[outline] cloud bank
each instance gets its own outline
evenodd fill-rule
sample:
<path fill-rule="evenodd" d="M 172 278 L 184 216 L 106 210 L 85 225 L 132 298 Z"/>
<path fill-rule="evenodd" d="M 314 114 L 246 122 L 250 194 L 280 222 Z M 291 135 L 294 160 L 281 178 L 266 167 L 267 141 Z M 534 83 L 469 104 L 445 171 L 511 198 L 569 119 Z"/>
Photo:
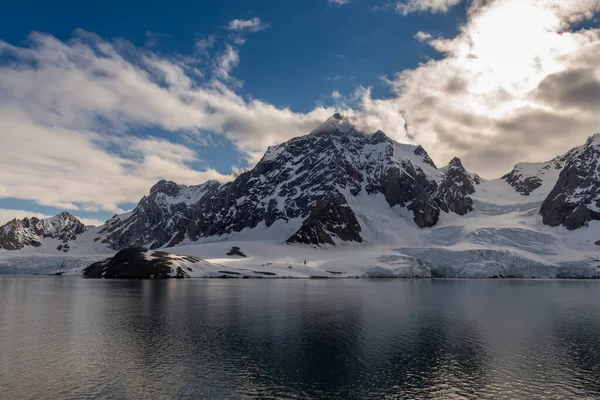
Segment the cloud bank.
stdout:
<path fill-rule="evenodd" d="M 194 77 L 193 66 L 180 61 L 162 58 L 151 52 L 134 48 L 129 42 L 108 42 L 88 32 L 78 31 L 70 42 L 63 42 L 49 35 L 35 33 L 30 36 L 28 46 L 20 47 L 0 41 L 0 56 L 4 61 L 0 68 L 0 196 L 36 200 L 40 204 L 71 210 L 122 212 L 120 204 L 138 201 L 158 179 L 165 178 L 188 184 L 197 184 L 209 179 L 228 180 L 231 175 L 223 175 L 212 169 L 198 171 L 190 166 L 200 158 L 188 147 L 164 139 L 149 137 L 137 138 L 127 133 L 141 127 L 157 127 L 172 133 L 174 138 L 182 136 L 201 144 L 207 131 L 220 134 L 233 141 L 251 162 L 256 162 L 268 146 L 305 133 L 329 115 L 333 111 L 319 108 L 308 114 L 299 114 L 256 100 L 247 101 L 227 85 L 230 70 L 237 64 L 237 49 L 229 44 L 215 65 L 213 78 L 198 82 Z"/>
<path fill-rule="evenodd" d="M 437 159 L 445 161 L 453 155 L 463 156 L 467 166 L 488 177 L 496 177 L 517 161 L 548 159 L 584 141 L 586 137 L 600 130 L 600 113 L 593 111 L 600 94 L 600 30 L 596 28 L 572 30 L 572 24 L 589 19 L 600 10 L 600 1 L 508 0 L 482 1 L 473 1 L 468 12 L 468 21 L 455 38 L 435 38 L 424 32 L 417 33 L 417 38 L 427 43 L 445 56 L 439 60 L 430 60 L 414 69 L 400 72 L 390 82 L 396 96 L 389 101 L 402 111 L 416 140 L 424 144 Z"/>

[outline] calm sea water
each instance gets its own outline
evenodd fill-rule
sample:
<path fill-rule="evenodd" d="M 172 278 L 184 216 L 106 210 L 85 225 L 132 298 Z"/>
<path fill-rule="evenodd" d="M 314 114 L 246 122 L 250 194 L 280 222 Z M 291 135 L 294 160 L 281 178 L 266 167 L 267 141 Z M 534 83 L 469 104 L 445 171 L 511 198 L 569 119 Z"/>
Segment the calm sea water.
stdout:
<path fill-rule="evenodd" d="M 457 280 L 257 280 L 109 281 L 62 277 L 0 277 L 0 399 L 160 399 L 329 398 L 333 399 L 440 398 L 524 398 L 600 398 L 600 283 L 579 281 Z"/>

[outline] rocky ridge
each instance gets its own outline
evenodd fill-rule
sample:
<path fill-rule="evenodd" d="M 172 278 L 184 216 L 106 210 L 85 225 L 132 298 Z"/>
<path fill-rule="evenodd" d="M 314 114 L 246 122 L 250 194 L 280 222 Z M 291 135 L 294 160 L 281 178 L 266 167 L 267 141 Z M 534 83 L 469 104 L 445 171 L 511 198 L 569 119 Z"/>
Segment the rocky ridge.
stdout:
<path fill-rule="evenodd" d="M 336 114 L 309 134 L 269 148 L 258 164 L 229 183 L 211 181 L 195 186 L 187 186 L 168 181 L 159 181 L 131 212 L 115 216 L 98 228 L 88 229 L 71 214 L 64 213 L 49 219 L 26 218 L 12 221 L 0 228 L 0 249 L 12 250 L 41 246 L 43 239 L 54 239 L 57 251 L 68 252 L 73 241 L 84 233 L 95 241 L 112 250 L 143 246 L 152 250 L 187 243 L 224 240 L 246 232 L 270 232 L 269 240 L 316 245 L 334 245 L 344 242 L 364 243 L 371 227 L 365 224 L 365 206 L 358 199 L 381 197 L 387 206 L 398 214 L 398 224 L 410 224 L 423 229 L 436 226 L 442 214 L 449 213 L 464 216 L 477 209 L 473 199 L 484 180 L 466 170 L 459 158 L 454 158 L 446 167 L 438 169 L 423 147 L 397 143 L 380 131 L 369 133 L 362 131 L 353 119 Z M 521 195 L 540 202 L 543 222 L 551 226 L 563 225 L 569 229 L 577 229 L 600 217 L 600 135 L 590 137 L 586 143 L 546 163 L 521 163 L 502 179 Z"/>
<path fill-rule="evenodd" d="M 74 216 L 67 211 L 50 218 L 37 218 L 37 217 L 18 219 L 14 219 L 0 228 L 0 249 L 11 250 L 19 250 L 29 246 L 34 247 L 40 247 L 45 239 L 54 239 L 56 243 L 56 249 L 65 253 L 69 251 L 70 247 L 70 242 L 76 239 L 78 235 L 84 233 L 88 228 Z"/>

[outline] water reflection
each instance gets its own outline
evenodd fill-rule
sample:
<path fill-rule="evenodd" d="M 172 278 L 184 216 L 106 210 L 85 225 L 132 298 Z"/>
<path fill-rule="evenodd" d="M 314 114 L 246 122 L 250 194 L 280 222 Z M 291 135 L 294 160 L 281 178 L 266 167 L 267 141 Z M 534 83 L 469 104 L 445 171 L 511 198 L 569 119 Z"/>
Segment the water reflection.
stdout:
<path fill-rule="evenodd" d="M 343 280 L 339 281 L 277 280 L 104 281 L 69 278 L 3 278 L 0 282 L 0 398 L 239 398 L 564 398 L 600 396 L 600 342 L 596 335 L 600 326 L 600 286 L 595 282 L 539 281 Z"/>

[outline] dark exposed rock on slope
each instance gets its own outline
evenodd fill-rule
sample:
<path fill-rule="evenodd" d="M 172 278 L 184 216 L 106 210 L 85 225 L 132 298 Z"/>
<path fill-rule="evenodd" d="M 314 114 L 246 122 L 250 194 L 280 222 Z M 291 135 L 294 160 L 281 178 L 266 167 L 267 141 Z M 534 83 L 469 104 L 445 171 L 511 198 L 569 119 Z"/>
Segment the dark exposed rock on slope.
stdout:
<path fill-rule="evenodd" d="M 451 211 L 460 215 L 464 215 L 473 210 L 473 202 L 469 195 L 475 193 L 475 184 L 481 183 L 481 179 L 476 175 L 470 176 L 463 166 L 461 160 L 455 157 L 446 168 L 444 178 L 440 185 L 436 195 L 436 199 L 441 208 L 446 212 Z"/>
<path fill-rule="evenodd" d="M 540 212 L 546 225 L 555 226 L 562 225 L 571 230 L 586 226 L 590 220 L 600 220 L 600 133 L 588 138 L 586 144 L 571 151 L 560 174 L 556 184 L 542 205 Z"/>
<path fill-rule="evenodd" d="M 360 235 L 361 228 L 352 209 L 348 205 L 343 195 L 336 191 L 324 196 L 318 200 L 313 210 L 309 216 L 303 223 L 300 229 L 287 240 L 288 243 L 328 244 L 335 245 L 334 238 L 346 241 L 362 242 L 363 240 Z"/>
<path fill-rule="evenodd" d="M 528 196 L 535 190 L 541 186 L 543 181 L 540 177 L 536 176 L 525 176 L 521 174 L 519 170 L 515 168 L 510 173 L 503 176 L 502 178 L 514 188 L 519 193 L 524 196 Z"/>
<path fill-rule="evenodd" d="M 18 250 L 28 246 L 38 247 L 42 245 L 42 239 L 46 238 L 58 240 L 58 250 L 67 253 L 70 248 L 70 242 L 76 239 L 78 235 L 82 234 L 87 230 L 86 226 L 71 214 L 66 211 L 53 217 L 40 219 L 35 217 L 19 219 L 15 219 L 0 227 L 0 248 L 8 250 Z"/>
<path fill-rule="evenodd" d="M 84 269 L 83 273 L 84 277 L 95 278 L 147 279 L 188 278 L 191 270 L 175 264 L 183 261 L 189 263 L 197 263 L 201 261 L 199 258 L 188 256 L 176 256 L 165 252 L 151 251 L 142 247 L 135 247 L 121 250 L 114 256 L 105 260 L 94 263 Z"/>
<path fill-rule="evenodd" d="M 534 192 L 539 190 L 545 182 L 549 182 L 553 185 L 556 181 L 558 175 L 568 161 L 577 154 L 580 148 L 577 147 L 562 155 L 558 156 L 548 162 L 530 163 L 527 162 L 516 164 L 512 171 L 501 178 L 509 184 L 519 193 L 524 196 L 529 196 Z"/>

